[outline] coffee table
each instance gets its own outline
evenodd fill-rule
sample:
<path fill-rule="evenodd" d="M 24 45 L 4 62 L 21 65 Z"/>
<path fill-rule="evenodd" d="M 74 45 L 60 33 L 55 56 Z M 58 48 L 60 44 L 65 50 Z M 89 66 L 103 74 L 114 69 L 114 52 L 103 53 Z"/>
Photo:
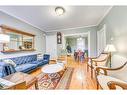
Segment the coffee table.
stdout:
<path fill-rule="evenodd" d="M 42 68 L 42 72 L 45 73 L 56 73 L 61 71 L 65 68 L 61 65 L 59 64 L 48 64 L 50 65 L 46 65 Z"/>
<path fill-rule="evenodd" d="M 16 84 L 20 83 L 24 81 L 26 82 L 26 89 L 32 86 L 33 85 L 35 85 L 35 89 L 38 89 L 38 83 L 36 82 L 38 82 L 36 77 L 33 76 L 25 73 L 19 72 L 15 72 L 17 73 L 14 73 L 5 77 L 2 78 L 5 79 Z"/>

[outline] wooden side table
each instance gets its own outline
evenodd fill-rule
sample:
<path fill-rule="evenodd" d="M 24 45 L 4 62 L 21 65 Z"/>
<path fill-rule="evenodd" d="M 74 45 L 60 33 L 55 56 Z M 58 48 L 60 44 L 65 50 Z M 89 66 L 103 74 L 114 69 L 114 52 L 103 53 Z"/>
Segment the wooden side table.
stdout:
<path fill-rule="evenodd" d="M 25 81 L 26 83 L 26 89 L 27 89 L 33 85 L 35 85 L 35 89 L 38 89 L 38 82 L 37 78 L 31 75 L 25 73 L 19 72 L 15 72 L 17 73 L 14 73 L 5 77 L 2 78 L 5 79 L 16 84 L 20 83 Z"/>
<path fill-rule="evenodd" d="M 56 64 L 57 60 L 56 62 L 56 59 L 51 59 L 49 63 L 50 64 Z"/>

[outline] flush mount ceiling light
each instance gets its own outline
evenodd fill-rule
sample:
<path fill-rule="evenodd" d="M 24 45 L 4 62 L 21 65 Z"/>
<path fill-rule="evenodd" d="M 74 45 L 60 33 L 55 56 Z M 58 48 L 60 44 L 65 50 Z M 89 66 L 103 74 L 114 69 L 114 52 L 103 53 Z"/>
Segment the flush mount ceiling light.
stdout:
<path fill-rule="evenodd" d="M 62 7 L 56 7 L 55 10 L 56 14 L 59 16 L 64 14 L 65 13 L 65 9 Z"/>

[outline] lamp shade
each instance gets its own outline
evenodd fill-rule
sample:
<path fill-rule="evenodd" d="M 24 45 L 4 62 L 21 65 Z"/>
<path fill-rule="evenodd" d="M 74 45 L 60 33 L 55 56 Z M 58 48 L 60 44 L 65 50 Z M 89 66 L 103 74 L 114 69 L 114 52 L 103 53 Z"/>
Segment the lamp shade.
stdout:
<path fill-rule="evenodd" d="M 115 52 L 116 50 L 115 46 L 112 44 L 108 44 L 105 49 L 104 51 L 107 52 Z"/>
<path fill-rule="evenodd" d="M 10 41 L 10 37 L 8 35 L 4 34 L 0 34 L 0 43 L 8 43 Z"/>

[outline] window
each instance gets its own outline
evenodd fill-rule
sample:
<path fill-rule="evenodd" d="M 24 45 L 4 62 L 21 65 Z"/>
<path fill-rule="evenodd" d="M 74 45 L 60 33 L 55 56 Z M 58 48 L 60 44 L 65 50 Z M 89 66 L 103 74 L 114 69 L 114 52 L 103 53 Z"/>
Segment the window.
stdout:
<path fill-rule="evenodd" d="M 84 39 L 80 37 L 81 38 L 77 38 L 77 50 L 81 50 L 84 51 L 85 49 L 85 39 Z"/>

